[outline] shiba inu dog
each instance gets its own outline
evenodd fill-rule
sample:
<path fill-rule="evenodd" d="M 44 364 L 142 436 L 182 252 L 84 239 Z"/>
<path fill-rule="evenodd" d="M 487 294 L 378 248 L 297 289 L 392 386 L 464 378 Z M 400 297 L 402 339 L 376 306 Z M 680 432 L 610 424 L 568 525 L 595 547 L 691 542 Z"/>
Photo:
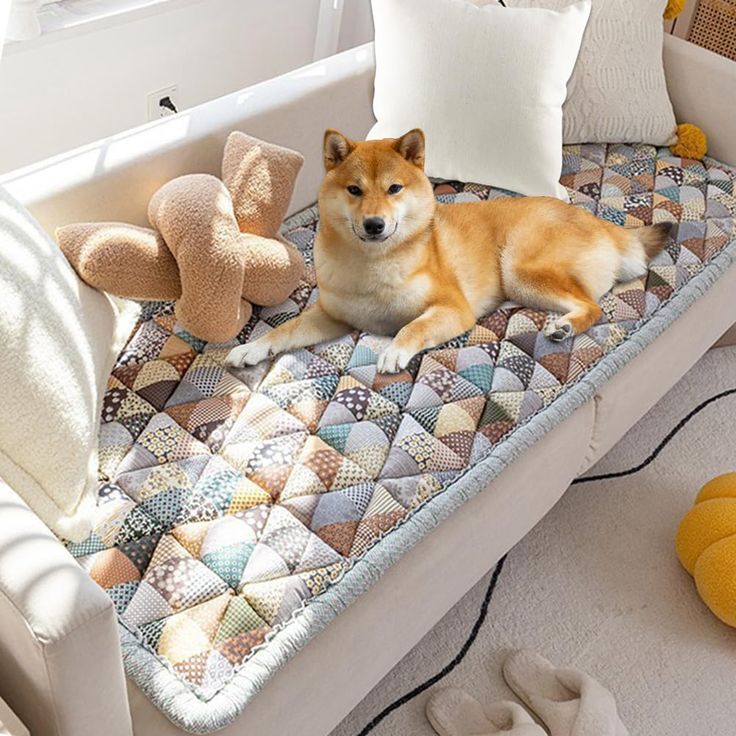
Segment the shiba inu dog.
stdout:
<path fill-rule="evenodd" d="M 600 219 L 584 210 L 550 197 L 507 198 L 469 203 L 439 204 L 435 199 L 431 183 L 424 172 L 425 137 L 418 128 L 398 138 L 355 142 L 336 130 L 327 130 L 324 137 L 325 178 L 319 193 L 320 224 L 314 251 L 319 300 L 299 316 L 253 342 L 232 349 L 226 361 L 233 366 L 253 365 L 278 353 L 336 338 L 354 329 L 395 337 L 378 358 L 378 371 L 391 373 L 404 369 L 415 354 L 461 334 L 505 300 L 562 314 L 551 318 L 545 331 L 550 340 L 561 341 L 589 329 L 602 315 L 597 301 L 618 281 L 626 281 L 645 274 L 649 260 L 662 250 L 669 232 L 669 223 L 628 230 Z"/>

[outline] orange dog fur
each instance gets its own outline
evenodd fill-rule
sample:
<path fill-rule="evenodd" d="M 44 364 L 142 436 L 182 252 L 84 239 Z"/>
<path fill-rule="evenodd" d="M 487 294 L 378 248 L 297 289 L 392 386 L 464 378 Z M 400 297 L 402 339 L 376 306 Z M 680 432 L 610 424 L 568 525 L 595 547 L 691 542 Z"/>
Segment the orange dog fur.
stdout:
<path fill-rule="evenodd" d="M 232 366 L 252 365 L 278 353 L 333 339 L 354 329 L 396 336 L 378 358 L 378 371 L 391 373 L 404 369 L 415 354 L 461 334 L 506 299 L 563 314 L 549 322 L 545 332 L 551 340 L 563 340 L 587 330 L 602 316 L 598 301 L 617 281 L 626 281 L 645 274 L 649 260 L 662 250 L 669 233 L 669 223 L 628 230 L 595 217 L 592 213 L 548 196 L 449 204 L 437 204 L 429 178 L 423 173 L 425 142 L 422 131 L 416 128 L 397 139 L 354 142 L 336 130 L 325 131 L 324 143 L 325 176 L 319 195 L 320 226 L 314 250 L 319 300 L 304 313 L 253 342 L 233 349 L 226 360 Z"/>

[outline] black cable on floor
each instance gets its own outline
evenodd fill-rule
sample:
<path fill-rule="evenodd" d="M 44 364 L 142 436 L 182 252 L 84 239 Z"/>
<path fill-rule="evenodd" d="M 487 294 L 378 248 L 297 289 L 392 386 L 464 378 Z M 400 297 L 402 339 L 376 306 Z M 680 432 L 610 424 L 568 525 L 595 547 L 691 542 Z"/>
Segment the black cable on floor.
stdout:
<path fill-rule="evenodd" d="M 443 669 L 417 686 L 407 693 L 391 703 L 379 713 L 359 732 L 357 736 L 366 736 L 391 713 L 437 683 L 458 666 L 463 660 L 475 641 L 486 619 L 493 594 L 506 558 L 506 555 L 500 559 L 495 568 L 484 597 L 479 614 L 467 639 L 458 653 Z"/>
<path fill-rule="evenodd" d="M 585 483 L 622 477 L 636 473 L 651 463 L 688 422 L 709 405 L 723 398 L 736 393 L 736 388 L 731 388 L 713 396 L 699 404 L 677 423 L 669 433 L 664 438 L 647 458 L 639 464 L 626 470 L 577 478 L 572 481 L 572 484 Z"/>

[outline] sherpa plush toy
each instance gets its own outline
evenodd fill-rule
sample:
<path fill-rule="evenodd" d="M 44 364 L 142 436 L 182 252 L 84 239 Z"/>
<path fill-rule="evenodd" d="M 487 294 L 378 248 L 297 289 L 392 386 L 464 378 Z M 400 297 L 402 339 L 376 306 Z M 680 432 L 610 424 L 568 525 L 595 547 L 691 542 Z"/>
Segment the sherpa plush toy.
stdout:
<path fill-rule="evenodd" d="M 121 297 L 142 300 L 178 300 L 175 309 L 177 318 L 192 335 L 209 342 L 224 342 L 234 338 L 252 313 L 251 303 L 270 306 L 281 303 L 294 291 L 305 267 L 299 251 L 278 238 L 278 231 L 291 199 L 295 180 L 304 160 L 301 154 L 233 131 L 226 143 L 222 165 L 222 180 L 207 174 L 193 174 L 179 177 L 162 186 L 152 197 L 147 211 L 152 230 L 121 223 L 79 223 L 60 227 L 55 234 L 62 250 L 82 280 L 96 288 Z"/>

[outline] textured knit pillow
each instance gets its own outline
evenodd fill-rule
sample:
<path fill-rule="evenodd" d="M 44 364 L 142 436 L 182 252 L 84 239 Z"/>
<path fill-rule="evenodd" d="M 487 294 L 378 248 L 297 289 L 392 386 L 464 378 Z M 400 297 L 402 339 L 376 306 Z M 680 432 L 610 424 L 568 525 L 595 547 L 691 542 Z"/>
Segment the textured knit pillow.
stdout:
<path fill-rule="evenodd" d="M 376 66 L 374 108 L 377 121 L 368 138 L 398 137 L 416 126 L 423 129 L 427 138 L 426 171 L 430 176 L 489 184 L 529 195 L 549 195 L 567 199 L 566 190 L 559 184 L 562 162 L 562 106 L 590 10 L 590 0 L 584 0 L 558 12 L 538 9 L 512 9 L 493 4 L 479 7 L 464 0 L 373 0 Z"/>
<path fill-rule="evenodd" d="M 568 86 L 568 97 L 564 106 L 563 135 L 564 143 L 587 143 L 637 142 L 669 146 L 676 141 L 676 122 L 666 85 L 662 56 L 663 40 L 663 13 L 668 0 L 592 0 L 592 10 L 576 66 Z M 508 6 L 559 9 L 569 6 L 573 0 L 507 0 Z"/>
<path fill-rule="evenodd" d="M 80 540 L 88 535 L 96 499 L 97 479 L 97 439 L 103 394 L 115 358 L 129 332 L 137 311 L 131 302 L 120 308 L 104 295 L 81 283 L 57 246 L 18 202 L 0 188 L 0 441 L 0 475 L 54 532 L 70 540 Z"/>

